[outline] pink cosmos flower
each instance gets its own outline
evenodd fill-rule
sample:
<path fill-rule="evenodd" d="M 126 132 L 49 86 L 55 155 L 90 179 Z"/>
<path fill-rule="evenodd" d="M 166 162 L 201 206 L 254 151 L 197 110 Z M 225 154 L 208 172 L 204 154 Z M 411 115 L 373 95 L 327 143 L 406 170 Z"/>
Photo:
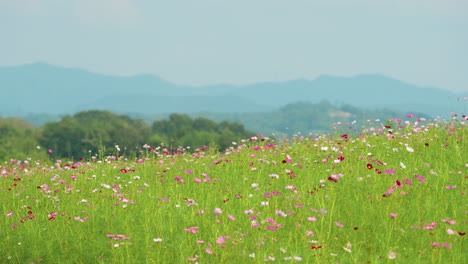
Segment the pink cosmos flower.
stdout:
<path fill-rule="evenodd" d="M 235 220 L 237 219 L 233 216 L 229 214 L 228 213 L 228 218 L 234 221 Z"/>
<path fill-rule="evenodd" d="M 213 213 L 216 217 L 217 216 L 221 215 L 223 211 L 219 208 L 215 208 L 213 211 Z"/>
<path fill-rule="evenodd" d="M 213 252 L 210 248 L 206 248 L 205 250 L 207 254 L 213 254 Z"/>
<path fill-rule="evenodd" d="M 194 178 L 194 181 L 198 183 L 201 183 L 203 181 L 199 178 Z"/>
<path fill-rule="evenodd" d="M 339 227 L 344 227 L 344 225 L 338 222 L 335 222 L 335 224 Z"/>
<path fill-rule="evenodd" d="M 423 183 L 425 183 L 426 182 L 425 177 L 419 175 L 415 175 L 413 176 L 417 178 Z"/>
<path fill-rule="evenodd" d="M 7 216 L 8 216 L 8 217 L 13 215 L 15 213 L 11 212 L 9 212 L 5 215 Z"/>
<path fill-rule="evenodd" d="M 396 218 L 397 216 L 397 214 L 393 213 L 388 214 L 391 216 L 389 217 Z"/>
<path fill-rule="evenodd" d="M 395 170 L 391 169 L 387 169 L 383 172 L 386 174 L 390 174 L 391 175 L 395 174 Z"/>
<path fill-rule="evenodd" d="M 411 181 L 409 179 L 405 178 L 404 180 L 407 184 L 411 186 L 412 185 L 413 185 Z"/>
<path fill-rule="evenodd" d="M 437 248 L 440 246 L 437 242 L 430 242 L 430 246 L 431 245 Z"/>
<path fill-rule="evenodd" d="M 198 233 L 197 229 L 200 227 L 192 227 L 188 229 L 185 229 L 183 230 L 187 232 Z"/>
<path fill-rule="evenodd" d="M 426 230 L 430 230 L 435 229 L 438 224 L 434 222 L 429 224 L 425 227 L 423 228 Z"/>
<path fill-rule="evenodd" d="M 442 246 L 447 248 L 451 248 L 451 246 L 450 245 L 446 243 L 442 243 Z"/>
<path fill-rule="evenodd" d="M 456 186 L 445 186 L 446 189 L 451 189 L 456 188 Z"/>
<path fill-rule="evenodd" d="M 316 222 L 314 221 L 318 220 L 314 217 L 307 217 L 307 220 L 312 222 Z"/>

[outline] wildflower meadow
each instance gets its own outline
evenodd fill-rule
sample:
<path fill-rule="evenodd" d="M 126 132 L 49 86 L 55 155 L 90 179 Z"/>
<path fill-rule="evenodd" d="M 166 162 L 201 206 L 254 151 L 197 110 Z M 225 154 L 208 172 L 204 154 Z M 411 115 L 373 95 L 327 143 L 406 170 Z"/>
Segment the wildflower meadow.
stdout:
<path fill-rule="evenodd" d="M 409 114 L 405 119 L 379 120 L 333 124 L 329 133 L 300 135 L 280 140 L 260 135 L 235 142 L 223 153 L 214 146 L 195 149 L 143 145 L 138 157 L 125 157 L 116 146 L 115 154 L 92 153 L 89 158 L 74 161 L 58 160 L 13 159 L 0 164 L 1 236 L 0 263 L 214 263 L 408 263 L 468 263 L 467 225 L 468 221 L 467 183 L 468 179 L 468 132 L 466 116 L 454 116 L 451 121 L 423 120 Z"/>

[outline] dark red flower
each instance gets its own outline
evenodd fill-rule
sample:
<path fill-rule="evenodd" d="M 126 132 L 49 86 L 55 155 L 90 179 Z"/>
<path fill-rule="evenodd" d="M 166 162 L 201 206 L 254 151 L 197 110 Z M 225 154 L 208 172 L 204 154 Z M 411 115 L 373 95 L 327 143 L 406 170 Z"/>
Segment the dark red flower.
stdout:
<path fill-rule="evenodd" d="M 458 234 L 462 236 L 466 234 L 466 232 L 458 232 Z"/>
<path fill-rule="evenodd" d="M 372 169 L 373 168 L 372 164 L 368 163 L 367 166 L 368 169 Z"/>
<path fill-rule="evenodd" d="M 53 217 L 51 217 L 47 219 L 50 221 L 55 220 L 55 218 Z"/>
<path fill-rule="evenodd" d="M 312 244 L 311 249 L 318 249 L 324 247 L 322 246 L 317 246 L 313 245 Z"/>
<path fill-rule="evenodd" d="M 334 182 L 339 182 L 337 180 L 331 177 L 328 177 L 328 180 Z"/>

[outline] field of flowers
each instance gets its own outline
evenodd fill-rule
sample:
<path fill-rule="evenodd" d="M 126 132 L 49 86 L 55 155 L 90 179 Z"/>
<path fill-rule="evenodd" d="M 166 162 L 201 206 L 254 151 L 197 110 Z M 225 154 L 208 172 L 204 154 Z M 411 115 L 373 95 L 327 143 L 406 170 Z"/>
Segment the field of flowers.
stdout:
<path fill-rule="evenodd" d="M 115 156 L 96 155 L 90 159 L 77 162 L 62 160 L 50 161 L 29 159 L 13 160 L 0 164 L 1 238 L 0 263 L 219 263 L 419 263 L 468 263 L 468 245 L 467 241 L 468 207 L 467 191 L 468 173 L 468 128 L 465 118 L 455 116 L 451 122 L 423 122 L 409 115 L 408 120 L 369 120 L 365 123 L 334 124 L 333 134 L 297 136 L 279 141 L 260 136 L 236 142 L 223 154 L 209 147 L 189 151 L 182 147 L 172 150 L 162 147 L 143 146 L 141 156 L 135 159 L 120 156 L 117 146 Z M 360 134 L 354 130 L 365 125 Z"/>

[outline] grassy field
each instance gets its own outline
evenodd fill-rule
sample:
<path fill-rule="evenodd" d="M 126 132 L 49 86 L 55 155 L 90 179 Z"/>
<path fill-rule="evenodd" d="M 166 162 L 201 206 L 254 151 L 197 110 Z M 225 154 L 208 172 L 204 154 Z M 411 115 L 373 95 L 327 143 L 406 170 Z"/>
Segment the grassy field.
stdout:
<path fill-rule="evenodd" d="M 280 142 L 261 136 L 237 142 L 225 153 L 219 153 L 208 147 L 189 151 L 181 147 L 174 152 L 158 147 L 144 146 L 141 157 L 134 159 L 119 156 L 117 149 L 114 156 L 96 155 L 90 159 L 77 162 L 60 161 L 12 160 L 0 165 L 1 237 L 0 263 L 214 263 L 381 263 L 468 263 L 467 225 L 468 221 L 467 183 L 468 179 L 468 130 L 466 121 L 460 116 L 449 122 L 419 122 L 409 115 L 408 120 L 381 121 L 370 120 L 364 124 L 335 124 L 334 134 L 298 136 Z M 357 134 L 353 129 L 366 126 L 362 133 Z"/>

